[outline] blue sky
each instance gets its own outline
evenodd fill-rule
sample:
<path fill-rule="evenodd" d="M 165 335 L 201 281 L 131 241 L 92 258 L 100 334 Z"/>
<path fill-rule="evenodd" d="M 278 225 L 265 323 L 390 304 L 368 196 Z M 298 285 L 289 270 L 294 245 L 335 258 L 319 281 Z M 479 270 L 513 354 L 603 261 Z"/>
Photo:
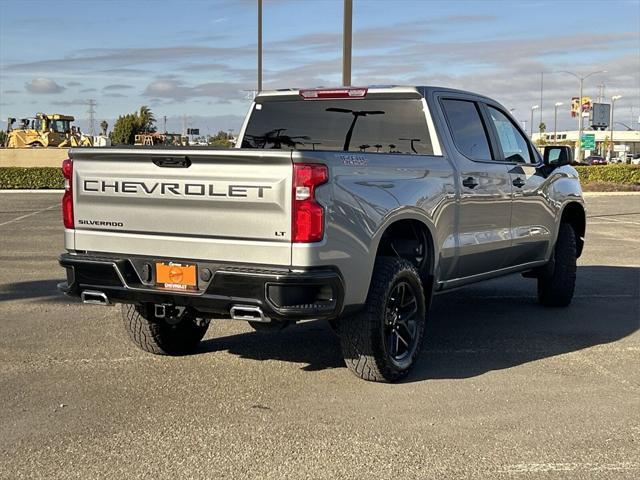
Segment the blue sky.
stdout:
<path fill-rule="evenodd" d="M 0 119 L 29 116 L 38 111 L 68 113 L 85 120 L 87 98 L 97 100 L 97 119 L 110 121 L 147 103 L 159 118 L 167 115 L 169 130 L 181 130 L 184 114 L 190 126 L 207 133 L 220 129 L 238 129 L 249 103 L 245 90 L 256 89 L 256 1 L 235 0 L 59 1 L 0 0 Z M 577 95 L 578 81 L 571 76 L 554 72 L 565 70 L 583 73 L 604 69 L 607 73 L 591 77 L 585 84 L 585 93 L 596 97 L 598 83 L 606 84 L 605 96 L 624 95 L 616 104 L 616 120 L 636 126 L 640 109 L 640 0 L 578 1 L 455 1 L 354 0 L 353 84 L 420 84 L 450 86 L 484 93 L 503 103 L 519 120 L 528 120 L 531 105 L 540 103 L 540 72 L 544 71 L 543 120 L 552 127 L 554 102 L 569 104 L 571 96 Z M 339 84 L 341 77 L 342 0 L 264 0 L 264 88 L 302 87 Z M 575 124 L 564 107 L 559 112 L 559 126 L 568 128 Z"/>

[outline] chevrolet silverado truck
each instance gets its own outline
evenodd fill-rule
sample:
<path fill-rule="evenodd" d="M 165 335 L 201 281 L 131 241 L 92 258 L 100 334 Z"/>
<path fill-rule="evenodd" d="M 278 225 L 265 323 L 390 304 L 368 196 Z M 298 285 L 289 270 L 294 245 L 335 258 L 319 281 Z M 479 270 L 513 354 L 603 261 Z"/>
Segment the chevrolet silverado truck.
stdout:
<path fill-rule="evenodd" d="M 58 260 L 68 276 L 59 289 L 89 304 L 122 304 L 122 316 L 130 337 L 137 346 L 153 354 L 182 355 L 196 350 L 212 319 L 246 320 L 257 330 L 277 330 L 303 320 L 327 320 L 337 332 L 346 365 L 361 379 L 392 382 L 406 376 L 416 361 L 423 342 L 428 309 L 433 295 L 479 281 L 518 272 L 536 280 L 539 303 L 549 307 L 565 307 L 573 300 L 577 260 L 584 246 L 585 212 L 580 184 L 565 147 L 547 147 L 543 158 L 505 107 L 487 97 L 467 92 L 435 87 L 378 86 L 364 88 L 290 89 L 258 93 L 243 124 L 235 149 L 181 148 L 124 148 L 72 149 L 62 168 L 66 183 L 62 204 L 66 252 Z"/>

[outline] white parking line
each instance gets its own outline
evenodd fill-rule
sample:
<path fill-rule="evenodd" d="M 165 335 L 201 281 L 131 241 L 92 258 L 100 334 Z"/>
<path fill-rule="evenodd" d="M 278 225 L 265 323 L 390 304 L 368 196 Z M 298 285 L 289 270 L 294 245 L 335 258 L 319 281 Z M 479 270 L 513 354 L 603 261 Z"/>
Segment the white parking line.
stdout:
<path fill-rule="evenodd" d="M 38 214 L 52 209 L 55 208 L 59 207 L 59 204 L 55 204 L 51 206 L 22 216 L 18 217 L 15 218 L 2 223 L 0 223 L 0 226 L 2 226 L 10 224 L 21 220 Z"/>

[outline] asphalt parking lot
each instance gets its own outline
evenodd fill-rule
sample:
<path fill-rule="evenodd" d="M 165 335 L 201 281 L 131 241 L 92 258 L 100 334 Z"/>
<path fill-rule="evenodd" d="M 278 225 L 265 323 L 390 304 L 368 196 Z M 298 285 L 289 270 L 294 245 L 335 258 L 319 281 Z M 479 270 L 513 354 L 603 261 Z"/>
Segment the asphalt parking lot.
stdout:
<path fill-rule="evenodd" d="M 579 264 L 577 293 L 571 308 L 553 311 L 536 305 L 534 282 L 515 275 L 436 297 L 430 316 L 426 346 L 416 369 L 403 384 L 387 385 L 361 382 L 344 367 L 336 338 L 327 326 L 318 322 L 299 325 L 278 334 L 255 334 L 247 325 L 230 321 L 213 323 L 198 354 L 176 358 L 156 357 L 139 351 L 126 338 L 118 308 L 81 305 L 57 294 L 55 286 L 65 276 L 55 260 L 63 248 L 58 193 L 0 193 L 0 479 L 64 478 L 265 478 L 542 479 L 640 479 L 640 195 L 590 196 L 587 246 Z"/>

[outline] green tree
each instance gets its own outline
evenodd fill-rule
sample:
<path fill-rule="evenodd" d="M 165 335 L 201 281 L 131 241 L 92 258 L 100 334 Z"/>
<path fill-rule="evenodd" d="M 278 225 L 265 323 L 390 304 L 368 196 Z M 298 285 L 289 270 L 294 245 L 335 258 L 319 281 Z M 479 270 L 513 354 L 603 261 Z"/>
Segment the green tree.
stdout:
<path fill-rule="evenodd" d="M 547 141 L 545 137 L 546 128 L 547 128 L 545 123 L 541 122 L 539 125 L 539 133 L 540 133 L 539 137 L 535 142 L 536 145 L 540 147 L 546 145 Z"/>
<path fill-rule="evenodd" d="M 114 124 L 113 129 L 110 135 L 111 142 L 115 145 L 130 144 L 134 144 L 135 139 L 135 135 L 145 132 L 156 132 L 154 124 L 156 120 L 152 112 L 148 106 L 141 106 L 138 112 L 119 116 Z"/>
<path fill-rule="evenodd" d="M 8 135 L 6 131 L 2 130 L 0 130 L 0 147 L 4 147 L 6 143 Z"/>
<path fill-rule="evenodd" d="M 220 130 L 216 135 L 208 137 L 207 143 L 211 146 L 218 148 L 233 148 L 233 138 L 231 134 L 224 131 Z"/>
<path fill-rule="evenodd" d="M 110 134 L 110 137 L 112 144 L 117 145 L 129 144 L 130 145 L 134 144 L 135 135 L 141 132 L 139 121 L 137 114 L 128 114 L 118 117 L 114 124 L 113 129 Z"/>

